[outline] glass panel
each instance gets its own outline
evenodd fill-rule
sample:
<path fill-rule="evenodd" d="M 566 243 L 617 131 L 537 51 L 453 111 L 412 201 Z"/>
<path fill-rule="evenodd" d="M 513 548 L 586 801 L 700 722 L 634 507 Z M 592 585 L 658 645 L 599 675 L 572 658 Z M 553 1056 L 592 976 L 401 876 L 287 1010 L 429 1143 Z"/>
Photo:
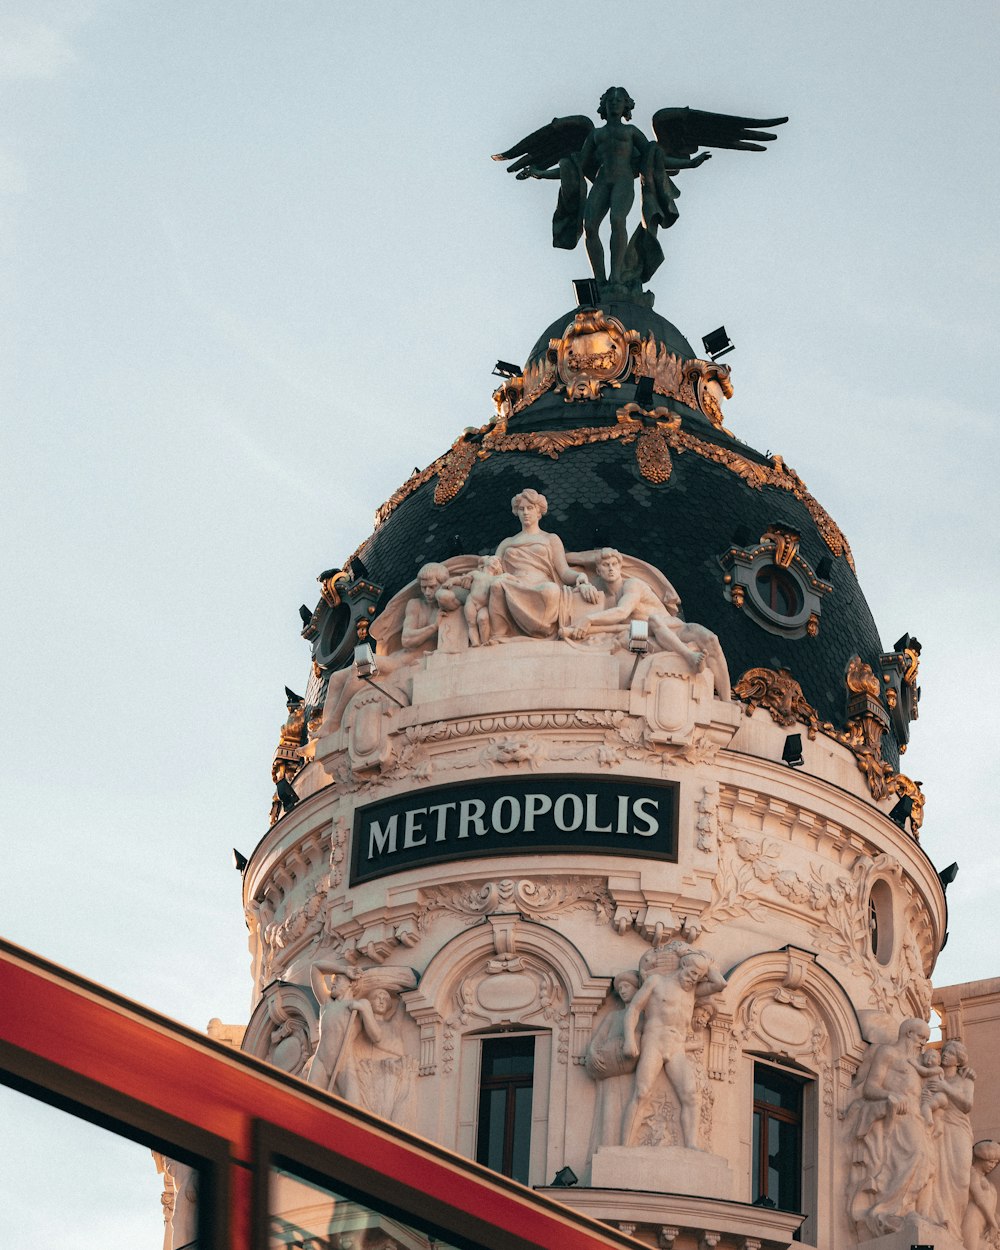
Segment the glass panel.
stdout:
<path fill-rule="evenodd" d="M 533 1070 L 534 1036 L 523 1037 L 492 1039 L 483 1040 L 482 1076 L 531 1075 Z"/>
<path fill-rule="evenodd" d="M 482 1090 L 480 1100 L 478 1137 L 477 1150 L 477 1161 L 497 1171 L 503 1171 L 504 1161 L 505 1117 L 507 1098 L 507 1090 L 502 1088 L 491 1090 Z"/>
<path fill-rule="evenodd" d="M 752 1201 L 756 1201 L 761 1195 L 760 1180 L 761 1135 L 762 1129 L 761 1116 L 760 1112 L 754 1111 L 753 1116 L 752 1153 Z"/>
<path fill-rule="evenodd" d="M 514 1127 L 510 1176 L 527 1185 L 529 1172 L 531 1128 L 532 1086 L 517 1088 L 514 1095 Z"/>
<path fill-rule="evenodd" d="M 801 1082 L 795 1077 L 786 1075 L 774 1069 L 759 1065 L 755 1067 L 754 1092 L 754 1102 L 776 1107 L 790 1112 L 797 1116 L 801 1114 Z"/>
<path fill-rule="evenodd" d="M 799 1153 L 800 1130 L 798 1125 L 773 1119 L 769 1120 L 768 1144 L 768 1195 L 779 1209 L 798 1211 L 800 1203 L 800 1176 Z"/>
<path fill-rule="evenodd" d="M 377 1211 L 364 1203 L 345 1196 L 332 1189 L 308 1182 L 283 1169 L 270 1169 L 268 1250 L 293 1247 L 297 1250 L 443 1250 L 455 1250 L 438 1232 L 423 1232 L 407 1222 Z"/>
<path fill-rule="evenodd" d="M 0 1086 L 0 1223 L 4 1247 L 51 1247 L 57 1250 L 177 1250 L 182 1246 L 195 1250 L 197 1172 L 153 1155 L 149 1148 L 5 1086 Z M 165 1217 L 169 1222 L 172 1206 L 174 1228 L 168 1223 L 165 1237 Z"/>

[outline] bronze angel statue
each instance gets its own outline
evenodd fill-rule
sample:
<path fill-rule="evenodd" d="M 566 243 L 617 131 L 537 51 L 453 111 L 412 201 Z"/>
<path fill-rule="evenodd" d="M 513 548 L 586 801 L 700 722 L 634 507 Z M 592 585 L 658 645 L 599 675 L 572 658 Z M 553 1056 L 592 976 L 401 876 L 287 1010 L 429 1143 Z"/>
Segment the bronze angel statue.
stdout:
<path fill-rule="evenodd" d="M 553 243 L 557 248 L 574 249 L 583 233 L 595 277 L 606 294 L 627 294 L 648 280 L 664 260 L 657 229 L 671 227 L 678 218 L 676 200 L 680 193 L 671 177 L 682 169 L 696 168 L 712 157 L 703 147 L 762 152 L 775 135 L 758 128 L 782 125 L 788 118 L 755 119 L 686 108 L 661 108 L 652 118 L 655 142 L 630 122 L 635 103 L 623 87 L 610 87 L 602 95 L 597 113 L 605 123 L 597 128 L 587 116 L 556 118 L 492 159 L 513 162 L 507 169 L 519 178 L 557 179 L 561 184 L 553 223 Z M 626 217 L 634 202 L 634 182 L 638 176 L 641 184 L 642 222 L 629 239 Z M 598 229 L 610 215 L 610 275 Z"/>

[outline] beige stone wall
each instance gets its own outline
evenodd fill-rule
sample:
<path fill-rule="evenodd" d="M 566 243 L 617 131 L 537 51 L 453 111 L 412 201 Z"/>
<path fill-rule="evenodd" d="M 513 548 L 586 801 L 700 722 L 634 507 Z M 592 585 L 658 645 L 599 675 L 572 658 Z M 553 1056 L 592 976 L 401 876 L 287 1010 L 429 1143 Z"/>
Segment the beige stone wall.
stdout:
<path fill-rule="evenodd" d="M 976 1073 L 975 1100 L 971 1116 L 975 1138 L 1000 1140 L 1000 977 L 935 988 L 933 997 L 934 1007 L 942 1016 L 943 1039 L 958 1038 L 968 1048 L 970 1065 Z"/>

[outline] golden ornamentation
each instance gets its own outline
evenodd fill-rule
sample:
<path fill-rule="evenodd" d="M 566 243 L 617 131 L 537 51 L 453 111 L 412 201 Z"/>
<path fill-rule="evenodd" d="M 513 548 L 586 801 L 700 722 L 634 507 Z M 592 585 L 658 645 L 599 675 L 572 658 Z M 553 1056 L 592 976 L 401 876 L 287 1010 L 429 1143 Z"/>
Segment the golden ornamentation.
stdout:
<path fill-rule="evenodd" d="M 493 394 L 498 419 L 505 423 L 508 418 L 526 408 L 555 385 L 558 379 L 558 375 L 554 359 L 550 358 L 551 353 L 547 352 L 545 356 L 534 362 L 529 362 L 522 374 L 506 380 Z"/>
<path fill-rule="evenodd" d="M 320 590 L 321 598 L 332 608 L 338 607 L 341 602 L 341 595 L 338 586 L 339 582 L 347 583 L 350 579 L 347 573 L 343 571 L 339 571 L 333 575 L 320 581 Z"/>
<path fill-rule="evenodd" d="M 915 687 L 920 661 L 921 649 L 920 645 L 915 639 L 911 639 L 910 644 L 902 650 L 906 661 L 906 666 L 902 676 L 902 682 Z"/>
<path fill-rule="evenodd" d="M 909 818 L 913 836 L 919 840 L 919 834 L 923 823 L 926 798 L 920 787 L 921 783 L 917 782 L 902 774 L 894 774 L 888 780 L 888 792 L 897 794 L 901 797 L 910 797 L 913 802 Z"/>
<path fill-rule="evenodd" d="M 807 725 L 809 738 L 814 738 L 822 726 L 815 709 L 808 703 L 799 684 L 786 669 L 774 670 L 761 667 L 747 670 L 733 688 L 734 693 L 745 702 L 747 715 L 752 715 L 759 706 L 769 712 L 776 723 L 785 728 L 799 721 Z"/>
<path fill-rule="evenodd" d="M 664 407 L 647 410 L 632 402 L 617 410 L 616 417 L 620 425 L 637 433 L 636 458 L 642 476 L 655 484 L 663 484 L 671 477 L 673 465 L 665 433 L 679 430 L 682 418 Z"/>
<path fill-rule="evenodd" d="M 562 338 L 550 340 L 548 356 L 554 359 L 559 379 L 565 389 L 567 401 L 598 399 L 605 385 L 618 388 L 630 365 L 630 347 L 641 339 L 638 331 L 626 329 L 616 318 L 608 317 L 598 308 L 577 313 L 572 324 L 565 330 Z"/>
<path fill-rule="evenodd" d="M 657 427 L 668 448 L 680 454 L 689 452 L 716 463 L 737 475 L 754 490 L 767 486 L 789 492 L 805 506 L 829 550 L 836 556 L 844 555 L 851 569 L 855 569 L 853 557 L 845 536 L 829 515 L 807 490 L 801 478 L 777 455 L 762 465 L 730 449 L 706 442 L 671 422 Z M 542 434 L 535 432 L 507 434 L 505 423 L 482 427 L 482 445 L 476 455 L 483 460 L 494 452 L 535 451 L 555 459 L 566 449 L 617 439 L 629 444 L 640 435 L 641 423 L 629 420 L 614 426 L 595 426 Z M 453 448 L 422 471 L 414 474 L 375 512 L 375 529 L 379 528 L 401 502 L 442 470 Z"/>
<path fill-rule="evenodd" d="M 870 666 L 855 655 L 849 663 L 845 681 L 849 691 L 856 694 L 866 693 L 876 699 L 880 699 L 881 691 L 881 686 L 877 677 Z"/>
<path fill-rule="evenodd" d="M 784 569 L 789 568 L 798 553 L 801 535 L 795 530 L 779 524 L 771 524 L 761 537 L 761 543 L 772 543 L 775 549 L 773 558 L 775 564 Z"/>
<path fill-rule="evenodd" d="M 447 503 L 457 495 L 464 485 L 472 466 L 481 453 L 474 443 L 468 441 L 466 435 L 462 435 L 443 458 L 438 474 L 438 481 L 434 495 L 434 503 L 440 505 Z"/>
<path fill-rule="evenodd" d="M 685 361 L 682 372 L 683 384 L 680 393 L 675 397 L 682 403 L 703 413 L 716 428 L 730 437 L 734 437 L 730 431 L 724 427 L 721 407 L 712 385 L 716 383 L 724 398 L 732 398 L 733 392 L 729 366 L 699 359 Z"/>
<path fill-rule="evenodd" d="M 745 600 L 745 590 L 743 586 L 738 584 L 732 586 L 731 593 L 731 601 L 734 607 L 741 610 L 744 606 Z"/>
<path fill-rule="evenodd" d="M 842 731 L 829 722 L 820 722 L 818 715 L 805 698 L 800 685 L 786 669 L 753 668 L 747 671 L 733 687 L 734 692 L 746 705 L 746 713 L 751 716 L 758 707 L 763 707 L 781 727 L 788 727 L 797 722 L 806 724 L 810 739 L 820 732 L 852 750 L 860 771 L 864 773 L 872 799 L 878 801 L 893 793 L 912 798 L 913 804 L 910 819 L 913 836 L 918 838 L 923 819 L 925 798 L 917 783 L 898 773 L 881 756 L 881 744 L 886 726 L 878 716 L 869 712 L 851 718 Z M 849 667 L 847 686 L 856 695 L 871 695 L 872 679 L 878 688 L 878 681 L 870 667 L 855 656 Z"/>
<path fill-rule="evenodd" d="M 806 630 L 807 636 L 812 637 L 818 636 L 819 630 L 819 619 L 816 613 L 812 612 L 809 617 L 806 626 Z"/>
<path fill-rule="evenodd" d="M 302 768 L 303 762 L 301 748 L 305 740 L 305 702 L 301 699 L 295 700 L 290 696 L 288 703 L 288 716 L 279 733 L 279 741 L 274 753 L 271 772 L 272 782 L 276 784 L 279 780 L 284 779 L 290 782 Z M 273 826 L 282 815 L 282 804 L 276 793 L 272 800 L 269 823 Z"/>
<path fill-rule="evenodd" d="M 664 344 L 658 342 L 651 331 L 647 338 L 640 341 L 632 348 L 632 372 L 637 377 L 649 377 L 653 380 L 653 392 L 679 400 L 684 384 L 683 365 L 681 358 L 668 350 Z"/>

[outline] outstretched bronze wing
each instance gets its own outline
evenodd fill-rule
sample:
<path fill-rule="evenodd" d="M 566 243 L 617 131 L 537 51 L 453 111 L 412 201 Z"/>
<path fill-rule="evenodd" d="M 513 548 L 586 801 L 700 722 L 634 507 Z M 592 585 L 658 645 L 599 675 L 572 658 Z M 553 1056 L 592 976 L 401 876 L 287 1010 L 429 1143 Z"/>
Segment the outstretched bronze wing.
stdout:
<path fill-rule="evenodd" d="M 761 119 L 722 114 L 682 107 L 661 109 L 653 115 L 652 124 L 657 141 L 664 153 L 669 168 L 671 156 L 689 158 L 701 147 L 753 151 L 766 151 L 765 144 L 775 139 L 777 135 L 758 128 L 778 126 L 788 121 L 787 117 Z"/>
<path fill-rule="evenodd" d="M 524 178 L 528 167 L 548 169 L 555 165 L 563 158 L 578 153 L 595 125 L 587 116 L 578 115 L 561 118 L 555 118 L 548 124 L 529 134 L 510 148 L 491 157 L 497 161 L 513 161 L 506 171 Z"/>

